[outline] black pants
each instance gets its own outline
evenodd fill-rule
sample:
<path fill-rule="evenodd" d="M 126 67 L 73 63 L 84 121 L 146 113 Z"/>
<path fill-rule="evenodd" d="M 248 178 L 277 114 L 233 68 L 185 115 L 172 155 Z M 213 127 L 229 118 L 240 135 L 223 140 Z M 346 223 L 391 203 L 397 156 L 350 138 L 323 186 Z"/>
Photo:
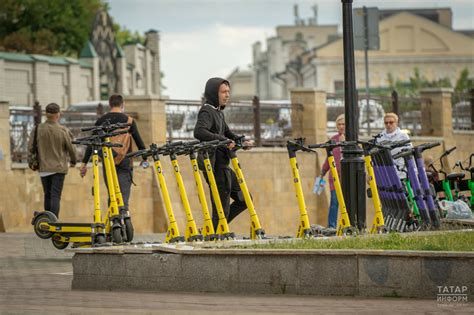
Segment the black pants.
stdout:
<path fill-rule="evenodd" d="M 131 193 L 132 178 L 133 170 L 120 167 L 116 167 L 117 175 L 121 193 L 124 202 L 124 206 L 128 209 L 130 195 Z M 107 176 L 106 178 L 105 167 L 103 173 L 104 177 L 104 179 L 108 190 Z M 110 206 L 110 200 L 109 198 L 108 203 Z"/>
<path fill-rule="evenodd" d="M 52 175 L 41 177 L 41 180 L 44 192 L 44 210 L 52 212 L 59 218 L 60 205 L 60 201 L 65 177 L 65 174 L 57 173 Z"/>
<path fill-rule="evenodd" d="M 243 211 L 247 208 L 243 194 L 238 183 L 237 178 L 233 170 L 227 167 L 223 168 L 216 167 L 214 171 L 215 179 L 225 216 L 228 222 L 229 223 Z M 214 229 L 217 230 L 218 223 L 219 219 L 217 210 L 211 192 L 212 210 L 212 218 Z M 204 171 L 204 175 L 207 183 L 210 184 L 206 173 Z M 234 201 L 230 204 L 230 197 Z"/>

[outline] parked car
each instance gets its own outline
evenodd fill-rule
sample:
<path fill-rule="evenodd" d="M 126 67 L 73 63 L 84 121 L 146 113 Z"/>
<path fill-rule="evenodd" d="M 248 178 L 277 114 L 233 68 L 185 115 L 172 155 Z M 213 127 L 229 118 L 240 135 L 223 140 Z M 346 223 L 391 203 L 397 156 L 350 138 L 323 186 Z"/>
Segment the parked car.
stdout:
<path fill-rule="evenodd" d="M 27 146 L 30 134 L 33 129 L 34 125 L 34 119 L 33 108 L 30 106 L 9 106 L 10 114 L 9 120 L 10 126 L 10 148 L 12 156 L 12 160 L 16 162 L 26 162 L 27 150 Z"/>
<path fill-rule="evenodd" d="M 69 105 L 66 110 L 62 113 L 60 122 L 65 125 L 70 129 L 74 129 L 86 126 L 89 126 L 94 124 L 98 117 L 100 117 L 100 112 L 105 113 L 109 111 L 109 107 L 106 101 L 102 101 L 98 100 L 96 101 L 90 101 L 77 103 Z M 101 110 L 99 110 L 99 106 L 103 106 Z"/>

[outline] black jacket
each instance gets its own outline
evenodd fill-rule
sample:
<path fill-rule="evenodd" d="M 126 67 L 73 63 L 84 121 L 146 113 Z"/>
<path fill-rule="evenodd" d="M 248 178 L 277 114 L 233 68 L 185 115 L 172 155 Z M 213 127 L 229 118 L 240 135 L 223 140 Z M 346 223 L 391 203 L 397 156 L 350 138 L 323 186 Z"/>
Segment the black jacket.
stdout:
<path fill-rule="evenodd" d="M 236 140 L 239 136 L 230 131 L 225 119 L 222 106 L 219 106 L 218 95 L 218 91 L 221 84 L 224 83 L 230 84 L 226 80 L 219 78 L 212 78 L 207 81 L 204 97 L 205 95 L 205 103 L 201 108 L 198 114 L 198 118 L 194 130 L 194 137 L 200 141 L 223 140 L 231 139 L 232 140 Z M 227 147 L 221 147 L 212 152 L 209 152 L 214 168 L 228 167 L 230 159 Z M 203 157 L 200 153 L 198 160 L 200 168 L 203 169 Z"/>

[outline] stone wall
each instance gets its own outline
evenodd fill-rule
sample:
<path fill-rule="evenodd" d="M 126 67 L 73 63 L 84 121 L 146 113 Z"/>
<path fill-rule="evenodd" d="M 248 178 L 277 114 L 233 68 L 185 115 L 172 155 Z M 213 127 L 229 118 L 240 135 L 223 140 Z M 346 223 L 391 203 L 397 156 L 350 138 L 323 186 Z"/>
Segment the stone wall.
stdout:
<path fill-rule="evenodd" d="M 280 149 L 257 149 L 253 152 L 244 152 L 240 155 L 240 160 L 248 186 L 252 193 L 256 209 L 262 225 L 269 235 L 295 235 L 298 224 L 298 209 L 286 150 Z M 13 170 L 2 172 L 4 179 L 0 185 L 0 191 L 3 201 L 0 207 L 6 232 L 32 232 L 31 220 L 33 211 L 42 209 L 43 195 L 40 177 L 23 165 L 13 165 Z M 166 227 L 166 216 L 159 189 L 156 183 L 152 168 L 142 169 L 136 165 L 134 172 L 134 183 L 130 205 L 134 224 L 137 233 L 165 232 Z M 70 169 L 65 181 L 62 197 L 60 217 L 63 222 L 91 222 L 93 213 L 92 176 L 90 169 L 85 178 L 80 178 L 78 169 Z M 317 159 L 315 155 L 301 154 L 298 158 L 310 221 L 323 223 L 327 220 L 324 211 L 316 211 L 316 197 L 311 191 L 314 178 L 313 176 Z M 188 157 L 180 157 L 179 160 L 185 185 L 195 220 L 198 226 L 202 226 L 202 214 Z M 164 157 L 162 163 L 176 218 L 180 228 L 184 233 L 185 217 L 178 190 L 169 159 Z M 231 230 L 241 235 L 248 235 L 249 217 L 245 211 L 230 224 Z M 107 201 L 107 190 L 103 183 L 101 187 L 102 205 L 105 206 Z M 207 186 L 205 186 L 209 205 L 210 201 Z"/>
<path fill-rule="evenodd" d="M 298 224 L 299 212 L 293 184 L 287 151 L 283 148 L 257 148 L 250 151 L 239 152 L 239 158 L 249 189 L 253 196 L 256 209 L 263 227 L 269 235 L 295 235 Z M 10 160 L 9 141 L 9 120 L 8 103 L 0 102 L 0 148 L 2 152 L 0 162 L 0 170 L 2 177 L 0 184 L 0 231 L 15 232 L 33 232 L 30 223 L 33 210 L 42 210 L 43 194 L 40 180 L 37 174 L 31 171 L 23 164 L 12 164 Z M 134 173 L 134 180 L 136 184 L 132 189 L 132 195 L 130 203 L 136 233 L 164 232 L 167 227 L 166 214 L 161 196 L 161 192 L 156 182 L 152 168 L 142 169 L 136 166 Z M 63 191 L 60 217 L 62 221 L 83 222 L 91 221 L 93 213 L 93 199 L 91 194 L 92 180 L 91 169 L 85 178 L 80 178 L 78 169 L 70 169 Z M 292 91 L 292 99 L 304 108 L 297 112 L 305 117 L 292 117 L 295 121 L 294 136 L 306 136 L 309 143 L 326 140 L 326 130 L 315 126 L 327 125 L 320 122 L 322 107 L 325 102 L 325 93 L 312 90 L 299 90 Z M 310 223 L 327 225 L 328 187 L 323 195 L 317 197 L 312 192 L 313 181 L 318 174 L 325 157 L 323 150 L 315 154 L 299 152 L 297 156 Z M 126 110 L 138 113 L 137 123 L 147 145 L 153 141 L 159 144 L 166 140 L 164 102 L 157 99 L 132 97 L 126 100 Z M 458 149 L 449 158 L 452 166 L 456 160 L 466 158 L 474 146 L 473 131 L 454 131 L 451 136 L 441 133 L 444 137 L 436 135 L 413 138 L 414 144 L 436 141 L 443 142 L 441 146 L 433 149 L 430 154 L 436 158 L 442 151 L 456 145 Z M 202 222 L 202 216 L 188 157 L 180 157 L 179 159 L 193 214 L 199 227 Z M 184 231 L 185 218 L 177 187 L 168 157 L 163 157 L 163 166 L 171 197 L 175 214 L 180 228 Z M 230 224 L 230 229 L 240 235 L 248 235 L 249 227 L 249 215 L 245 211 Z M 370 226 L 374 213 L 371 199 L 367 199 L 367 225 Z M 102 205 L 106 205 L 106 187 L 101 185 Z M 433 110 L 430 115 L 440 115 L 443 113 Z M 443 97 L 444 102 L 450 98 Z"/>
<path fill-rule="evenodd" d="M 42 105 L 54 102 L 65 108 L 70 104 L 93 99 L 97 97 L 91 88 L 91 84 L 97 84 L 93 79 L 93 70 L 92 66 L 79 60 L 68 58 L 0 52 L 0 94 L 3 101 L 8 101 L 11 105 L 32 106 L 35 101 L 39 101 Z"/>

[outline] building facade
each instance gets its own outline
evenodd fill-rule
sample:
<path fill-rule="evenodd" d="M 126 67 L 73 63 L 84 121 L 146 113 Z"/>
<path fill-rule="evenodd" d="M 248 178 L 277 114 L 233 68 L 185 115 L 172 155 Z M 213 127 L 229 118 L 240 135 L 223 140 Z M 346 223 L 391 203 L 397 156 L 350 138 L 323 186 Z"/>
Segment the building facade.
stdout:
<path fill-rule="evenodd" d="M 390 87 L 389 76 L 395 81 L 407 82 L 417 68 L 423 77 L 430 81 L 448 78 L 454 87 L 463 69 L 467 69 L 472 77 L 474 70 L 474 30 L 453 30 L 452 25 L 452 12 L 450 8 L 425 9 L 396 9 L 379 10 L 380 18 L 379 26 L 380 50 L 368 52 L 369 68 L 369 82 L 371 88 L 386 88 Z M 343 39 L 337 32 L 337 25 L 317 25 L 316 15 L 305 24 L 296 16 L 294 26 L 277 26 L 277 36 L 267 39 L 267 49 L 262 51 L 262 43 L 258 42 L 253 45 L 253 74 L 246 85 L 240 82 L 238 86 L 246 86 L 253 81 L 254 94 L 263 99 L 289 99 L 289 90 L 298 87 L 308 87 L 332 93 L 342 91 L 344 86 Z M 355 51 L 356 85 L 359 89 L 365 87 L 365 67 L 363 51 Z M 243 92 L 234 90 L 236 94 Z M 234 72 L 232 76 L 239 76 Z"/>
<path fill-rule="evenodd" d="M 123 49 L 116 42 L 108 15 L 104 12 L 99 12 L 90 38 L 82 50 L 78 59 L 71 58 L 29 54 L 0 52 L 0 101 L 7 101 L 13 106 L 32 106 L 35 101 L 44 104 L 54 102 L 65 108 L 74 103 L 96 100 L 105 99 L 112 93 L 119 93 L 126 96 L 138 95 L 160 97 L 160 75 L 159 33 L 153 29 L 146 33 L 145 45 L 134 43 L 124 45 Z"/>
<path fill-rule="evenodd" d="M 389 77 L 406 83 L 413 76 L 415 69 L 419 70 L 420 75 L 431 81 L 448 78 L 454 87 L 462 70 L 467 68 L 471 76 L 474 71 L 474 39 L 467 35 L 465 31 L 459 32 L 452 29 L 450 9 L 424 10 L 381 10 L 381 19 L 379 24 L 380 44 L 379 51 L 368 51 L 369 71 L 369 82 L 371 88 L 384 88 L 390 85 Z M 328 92 L 340 92 L 344 88 L 343 39 L 341 38 L 298 56 L 301 61 L 301 75 L 303 79 L 299 81 L 294 79 L 294 75 L 289 70 L 281 74 L 287 81 L 286 89 L 297 87 L 311 87 Z M 363 51 L 355 51 L 356 87 L 365 87 L 365 67 Z"/>
<path fill-rule="evenodd" d="M 253 81 L 255 94 L 262 99 L 288 99 L 288 77 L 281 74 L 288 73 L 295 80 L 301 80 L 300 75 L 302 64 L 299 56 L 306 51 L 313 49 L 326 43 L 337 36 L 337 25 L 319 25 L 317 22 L 317 7 L 313 6 L 314 16 L 309 18 L 307 22 L 300 18 L 298 14 L 298 7 L 295 5 L 295 25 L 290 25 L 278 26 L 276 29 L 276 36 L 267 39 L 266 44 L 266 50 L 262 50 L 262 42 L 257 42 L 252 46 L 253 54 L 253 71 L 254 79 Z"/>

